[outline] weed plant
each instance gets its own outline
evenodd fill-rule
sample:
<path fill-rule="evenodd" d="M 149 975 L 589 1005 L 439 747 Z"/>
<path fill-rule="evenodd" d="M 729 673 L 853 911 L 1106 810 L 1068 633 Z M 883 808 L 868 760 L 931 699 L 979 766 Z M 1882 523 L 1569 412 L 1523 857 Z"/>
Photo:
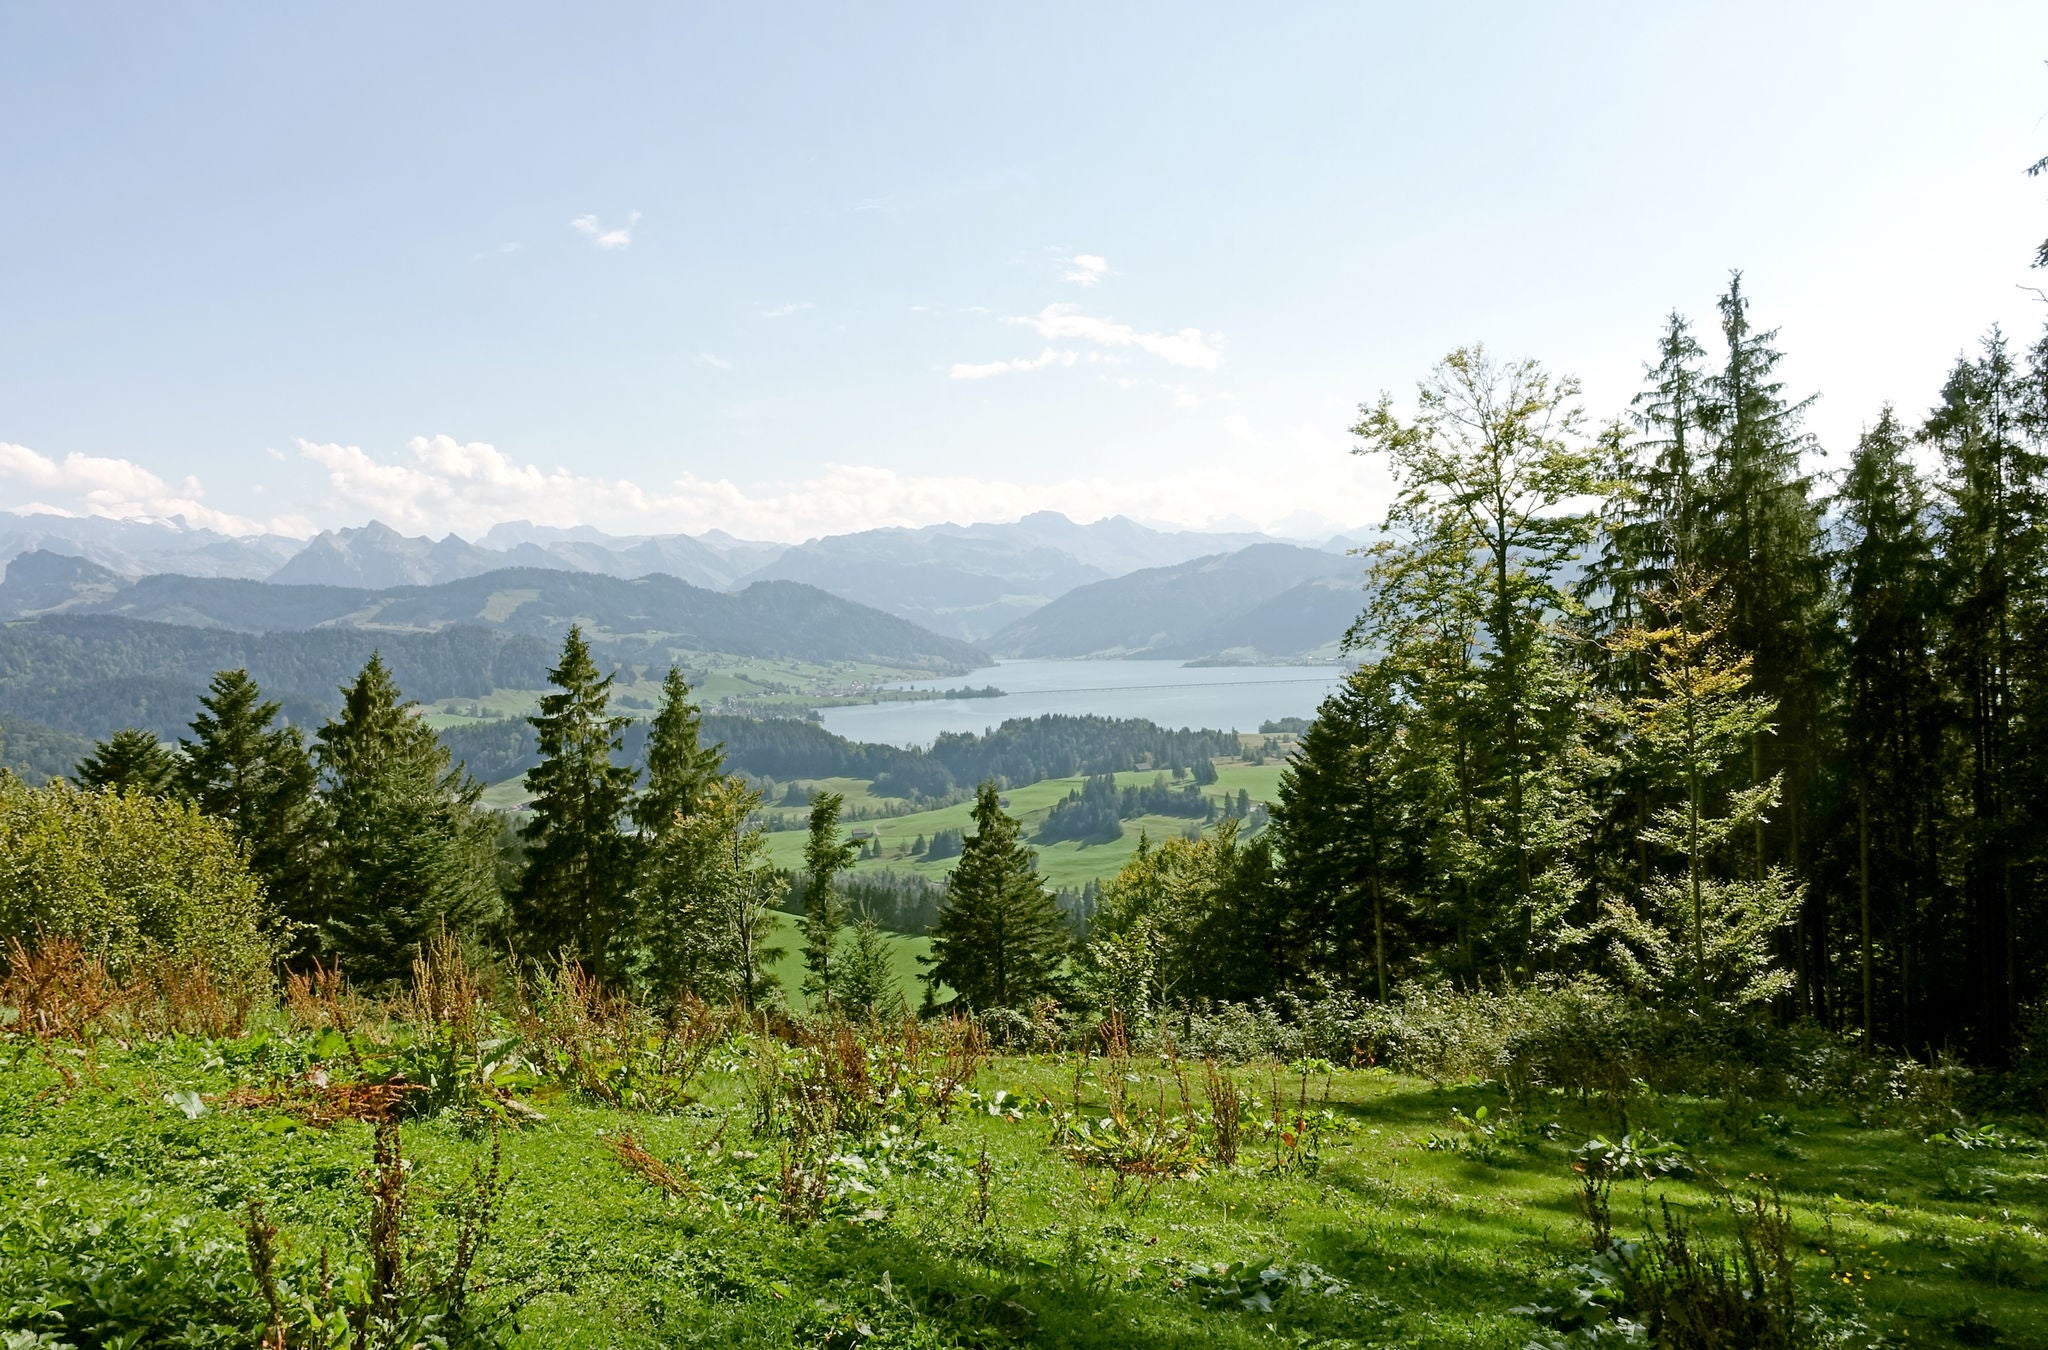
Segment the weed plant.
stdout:
<path fill-rule="evenodd" d="M 1347 1045 L 1328 1038 L 1357 1008 L 1294 1009 L 1280 1054 L 1226 1054 L 1195 1012 L 1166 1027 L 1035 1011 L 1006 1053 L 975 1018 L 798 1018 L 687 1004 L 664 1016 L 610 995 L 573 970 L 487 970 L 436 944 L 403 987 L 374 996 L 319 968 L 284 982 L 276 1002 L 213 1021 L 204 997 L 103 974 L 79 951 L 45 950 L 10 964 L 0 1016 L 0 1330 L 14 1346 L 1115 1346 L 1667 1344 L 2048 1344 L 2043 1127 L 2025 1116 L 1986 1116 L 1956 1074 L 1911 1075 L 1801 1049 L 1789 1077 L 1724 1075 L 1710 1097 L 1641 1062 L 1575 1082 L 1555 1034 L 1508 1028 L 1539 1001 L 1520 994 L 1449 1039 L 1445 1008 L 1432 1001 L 1415 1027 Z"/>

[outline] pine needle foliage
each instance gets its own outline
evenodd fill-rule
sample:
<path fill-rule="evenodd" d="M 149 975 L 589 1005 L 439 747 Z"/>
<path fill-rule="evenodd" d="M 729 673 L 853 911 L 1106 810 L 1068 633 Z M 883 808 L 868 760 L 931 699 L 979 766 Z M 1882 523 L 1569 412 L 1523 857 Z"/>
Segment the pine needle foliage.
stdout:
<path fill-rule="evenodd" d="M 192 724 L 192 739 L 181 741 L 179 788 L 202 812 L 225 822 L 247 851 L 250 868 L 265 886 L 271 906 L 301 935 L 316 931 L 323 905 L 319 873 L 324 836 L 323 808 L 316 794 L 317 775 L 298 727 L 277 724 L 282 705 L 265 699 L 246 670 L 217 672 Z"/>
<path fill-rule="evenodd" d="M 549 674 L 556 691 L 542 696 L 538 713 L 528 719 L 535 729 L 540 761 L 523 779 L 534 800 L 522 836 L 527 846 L 527 869 L 512 906 L 519 943 L 529 955 L 546 961 L 565 955 L 602 979 L 610 973 L 617 953 L 613 947 L 628 923 L 638 864 L 636 840 L 624 830 L 637 771 L 614 762 L 628 718 L 608 711 L 613 676 L 600 675 L 579 626 L 569 627 L 559 665 Z"/>
<path fill-rule="evenodd" d="M 177 774 L 177 759 L 153 734 L 134 728 L 124 728 L 96 744 L 92 753 L 77 764 L 75 778 L 83 787 L 161 797 L 173 790 Z"/>
<path fill-rule="evenodd" d="M 829 1005 L 835 998 L 834 951 L 845 923 L 846 905 L 833 883 L 837 875 L 853 866 L 860 853 L 857 844 L 839 837 L 839 822 L 845 800 L 840 793 L 820 792 L 811 802 L 805 851 L 806 886 L 805 909 L 801 924 L 804 939 L 803 958 L 807 974 L 802 989 L 818 1008 Z"/>
<path fill-rule="evenodd" d="M 644 835 L 655 836 L 667 829 L 676 816 L 693 811 L 700 796 L 722 772 L 721 745 L 702 745 L 701 715 L 679 668 L 671 666 L 663 682 L 660 706 L 650 725 L 646 751 L 646 786 L 632 806 L 632 819 Z"/>
<path fill-rule="evenodd" d="M 478 806 L 483 787 L 452 763 L 448 749 L 417 715 L 417 704 L 404 700 L 380 654 L 374 653 L 355 681 L 342 690 L 342 710 L 316 733 L 314 754 L 324 775 L 329 827 L 325 913 L 321 917 L 320 945 L 358 980 L 389 981 L 405 976 L 436 934 L 477 938 L 496 917 L 501 902 L 495 873 L 498 824 Z"/>
<path fill-rule="evenodd" d="M 1037 877 L 1033 852 L 1021 842 L 1019 822 L 1002 810 L 994 783 L 986 781 L 978 789 L 972 817 L 977 832 L 967 837 L 931 934 L 931 954 L 924 978 L 928 986 L 947 985 L 971 1009 L 1024 1008 L 1052 993 L 1071 942 L 1052 897 Z"/>

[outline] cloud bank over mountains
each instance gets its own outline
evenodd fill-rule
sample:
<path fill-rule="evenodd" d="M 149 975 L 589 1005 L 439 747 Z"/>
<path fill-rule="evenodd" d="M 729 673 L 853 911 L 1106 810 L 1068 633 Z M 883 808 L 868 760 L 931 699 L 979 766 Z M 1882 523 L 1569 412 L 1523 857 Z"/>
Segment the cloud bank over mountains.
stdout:
<path fill-rule="evenodd" d="M 1319 461 L 1330 490 L 1311 495 L 1319 510 L 1303 518 L 1300 492 L 1246 493 L 1247 464 L 1227 459 L 1164 475 L 1071 477 L 1049 481 L 971 475 L 918 475 L 874 465 L 826 464 L 800 478 L 749 482 L 684 472 L 664 482 L 643 482 L 523 461 L 486 442 L 465 442 L 446 435 L 413 437 L 398 454 L 378 455 L 357 445 L 299 440 L 286 463 L 318 472 L 317 506 L 260 519 L 212 507 L 195 476 L 173 483 L 133 460 L 72 454 L 59 458 L 0 440 L 0 510 L 125 520 L 174 519 L 231 536 L 270 534 L 304 538 L 324 529 L 378 518 L 406 531 L 476 538 L 500 522 L 524 520 L 555 527 L 588 526 L 623 534 L 696 533 L 716 529 L 747 538 L 787 542 L 883 527 L 1013 520 L 1031 511 L 1052 510 L 1083 522 L 1118 515 L 1185 528 L 1265 529 L 1303 537 L 1334 532 L 1377 519 L 1386 500 L 1382 475 L 1342 455 L 1342 444 L 1303 427 L 1291 443 L 1302 466 Z M 1273 454 L 1260 452 L 1262 466 L 1274 467 Z"/>
<path fill-rule="evenodd" d="M 181 517 L 192 525 L 230 535 L 281 533 L 305 538 L 316 530 L 312 522 L 295 516 L 265 523 L 216 509 L 203 502 L 203 489 L 197 479 L 188 475 L 174 486 L 155 473 L 129 460 L 71 453 L 59 460 L 18 444 L 0 441 L 0 507 L 22 514 L 44 513 L 125 520 Z"/>

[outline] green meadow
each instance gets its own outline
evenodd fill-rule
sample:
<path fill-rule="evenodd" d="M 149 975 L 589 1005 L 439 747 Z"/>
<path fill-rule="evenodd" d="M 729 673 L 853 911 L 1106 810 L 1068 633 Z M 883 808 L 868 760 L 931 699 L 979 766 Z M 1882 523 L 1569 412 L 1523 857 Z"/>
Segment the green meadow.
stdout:
<path fill-rule="evenodd" d="M 1111 1053 L 1008 1053 L 947 1070 L 931 1029 L 912 1045 L 901 1028 L 863 1032 L 858 1074 L 898 1081 L 886 1098 L 832 1079 L 839 1114 L 802 1126 L 790 1113 L 826 1057 L 817 1032 L 721 1022 L 691 1076 L 642 1080 L 640 1098 L 567 1071 L 480 1069 L 386 1129 L 404 1163 L 373 1166 L 373 1122 L 318 1116 L 343 1083 L 412 1046 L 417 1068 L 446 1034 L 387 1021 L 359 1026 L 349 1037 L 272 1012 L 244 1035 L 108 1038 L 90 1046 L 10 1040 L 0 1067 L 0 1322 L 12 1347 L 252 1345 L 268 1314 L 249 1254 L 253 1203 L 280 1298 L 318 1304 L 323 1262 L 330 1284 L 361 1278 L 381 1240 L 402 1254 L 410 1290 L 430 1289 L 470 1238 L 465 1342 L 529 1346 L 1200 1347 L 1565 1345 L 1559 1309 L 1601 1295 L 1572 1149 L 1617 1129 L 1617 1108 L 1657 1162 L 1616 1182 L 1608 1202 L 1619 1238 L 1661 1229 L 1666 1201 L 1698 1245 L 1731 1248 L 1727 1193 L 1781 1192 L 1785 1271 L 1813 1344 L 2048 1346 L 2048 1247 L 2038 1227 L 2048 1190 L 2043 1144 L 2016 1130 L 1915 1120 L 1897 1103 L 1819 1095 L 1734 1103 L 1646 1093 L 1604 1104 L 1542 1089 L 1513 1102 L 1498 1084 L 1273 1060 L 1216 1065 Z M 375 1233 L 379 1182 L 400 1189 L 392 1234 Z M 502 1187 L 481 1240 L 474 1219 L 479 1178 Z M 1224 1161 L 1218 1100 L 1235 1100 L 1234 1153 Z"/>

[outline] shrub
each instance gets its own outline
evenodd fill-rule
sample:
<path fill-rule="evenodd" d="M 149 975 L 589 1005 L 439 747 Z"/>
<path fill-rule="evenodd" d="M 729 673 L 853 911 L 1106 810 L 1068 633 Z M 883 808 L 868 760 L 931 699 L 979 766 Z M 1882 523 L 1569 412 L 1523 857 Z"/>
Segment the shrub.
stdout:
<path fill-rule="evenodd" d="M 61 783 L 33 790 L 11 779 L 0 778 L 0 932 L 22 938 L 31 948 L 45 938 L 70 939 L 103 964 L 120 981 L 171 965 L 207 970 L 215 984 L 240 996 L 268 990 L 277 937 L 258 883 L 225 827 L 187 804 L 146 796 L 82 791 Z"/>
<path fill-rule="evenodd" d="M 1602 1093 L 1621 1092 L 1641 1073 L 1656 1033 L 1645 1010 L 1599 981 L 1581 980 L 1498 992 L 1418 988 L 1397 1001 L 1377 1003 L 1348 992 L 1325 990 L 1311 998 L 1284 994 L 1279 1003 L 1225 1004 L 1184 1016 L 1177 1042 L 1182 1052 L 1224 1060 L 1321 1058 L 1336 1064 L 1378 1064 L 1444 1082 L 1478 1078 L 1498 1080 L 1518 1100 L 1538 1085 L 1569 1086 Z"/>

